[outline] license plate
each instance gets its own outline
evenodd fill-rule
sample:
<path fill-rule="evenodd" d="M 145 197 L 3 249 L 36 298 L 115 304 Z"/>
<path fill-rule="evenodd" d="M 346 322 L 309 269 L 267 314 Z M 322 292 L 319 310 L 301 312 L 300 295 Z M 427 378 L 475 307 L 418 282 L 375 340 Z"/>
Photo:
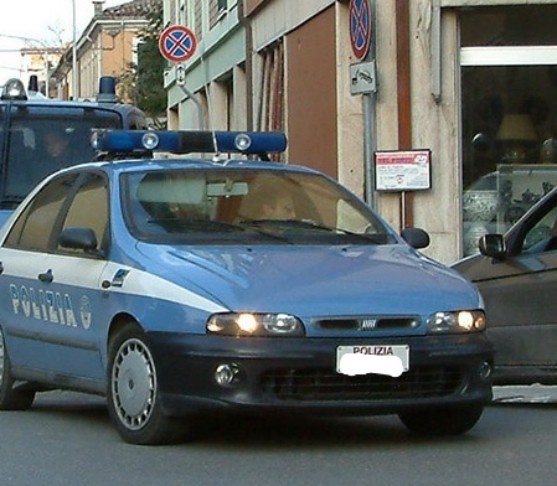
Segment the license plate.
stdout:
<path fill-rule="evenodd" d="M 378 374 L 396 377 L 409 370 L 409 345 L 354 345 L 350 346 L 337 346 L 336 367 L 338 373 L 351 376 L 369 374 Z"/>

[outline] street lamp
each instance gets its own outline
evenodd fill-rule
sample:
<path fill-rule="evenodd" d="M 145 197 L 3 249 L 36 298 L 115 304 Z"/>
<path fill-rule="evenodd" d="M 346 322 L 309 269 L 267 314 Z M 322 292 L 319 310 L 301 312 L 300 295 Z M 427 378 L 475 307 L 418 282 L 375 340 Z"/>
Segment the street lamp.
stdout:
<path fill-rule="evenodd" d="M 78 99 L 77 92 L 77 57 L 76 34 L 76 5 L 75 0 L 72 0 L 72 95 L 74 99 Z"/>

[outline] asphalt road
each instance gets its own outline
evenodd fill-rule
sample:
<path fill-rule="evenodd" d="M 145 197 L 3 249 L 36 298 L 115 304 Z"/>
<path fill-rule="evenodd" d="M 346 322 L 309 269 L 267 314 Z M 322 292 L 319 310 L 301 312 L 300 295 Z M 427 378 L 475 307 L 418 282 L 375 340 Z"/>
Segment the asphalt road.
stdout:
<path fill-rule="evenodd" d="M 557 406 L 548 399 L 548 390 L 538 390 L 533 394 L 547 399 L 528 398 L 530 403 L 517 403 L 517 394 L 527 395 L 531 390 L 508 389 L 497 399 L 510 398 L 511 403 L 501 403 L 488 407 L 478 425 L 466 436 L 439 439 L 415 437 L 409 434 L 396 417 L 300 420 L 224 419 L 205 424 L 194 441 L 176 446 L 152 447 L 133 446 L 121 442 L 109 421 L 103 399 L 77 394 L 55 392 L 39 396 L 32 409 L 26 412 L 0 412 L 0 485 L 178 485 L 427 485 L 537 485 L 554 483 L 557 470 L 555 451 L 557 447 Z"/>

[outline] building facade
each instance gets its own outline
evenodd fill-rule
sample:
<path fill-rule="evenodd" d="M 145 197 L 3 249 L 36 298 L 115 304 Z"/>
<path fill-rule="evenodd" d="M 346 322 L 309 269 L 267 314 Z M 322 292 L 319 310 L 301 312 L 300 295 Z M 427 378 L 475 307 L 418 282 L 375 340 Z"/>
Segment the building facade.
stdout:
<path fill-rule="evenodd" d="M 20 49 L 21 59 L 21 69 L 22 79 L 28 80 L 30 76 L 36 76 L 39 81 L 38 90 L 47 97 L 52 97 L 55 93 L 55 86 L 52 86 L 50 74 L 54 66 L 56 66 L 66 49 L 53 47 L 30 47 Z"/>
<path fill-rule="evenodd" d="M 94 99 L 99 90 L 99 81 L 102 76 L 112 76 L 119 78 L 130 69 L 130 64 L 137 64 L 137 48 L 141 34 L 145 31 L 149 22 L 148 13 L 159 6 L 163 0 L 133 0 L 114 7 L 103 9 L 104 1 L 96 0 L 92 2 L 95 8 L 93 17 L 81 35 L 76 41 L 75 48 L 66 50 L 54 72 L 53 76 L 57 91 L 57 97 L 64 99 Z M 121 84 L 119 94 L 123 101 L 129 101 Z M 74 67 L 76 74 L 74 79 Z M 74 53 L 76 58 L 74 63 Z"/>
<path fill-rule="evenodd" d="M 552 95 L 557 78 L 557 0 L 368 0 L 371 13 L 371 47 L 365 60 L 375 65 L 373 90 L 354 94 L 354 66 L 360 62 L 351 43 L 351 25 L 355 9 L 349 0 L 207 0 L 164 0 L 165 23 L 188 25 L 199 37 L 195 55 L 185 63 L 185 86 L 176 81 L 176 65 L 169 64 L 165 74 L 170 128 L 285 130 L 290 143 L 285 160 L 315 167 L 340 180 L 365 199 L 396 227 L 419 226 L 430 232 L 432 243 L 425 253 L 446 264 L 476 251 L 477 237 L 487 232 L 502 232 L 557 182 L 557 107 Z M 418 191 L 377 188 L 376 152 L 425 149 L 431 152 L 430 185 Z"/>

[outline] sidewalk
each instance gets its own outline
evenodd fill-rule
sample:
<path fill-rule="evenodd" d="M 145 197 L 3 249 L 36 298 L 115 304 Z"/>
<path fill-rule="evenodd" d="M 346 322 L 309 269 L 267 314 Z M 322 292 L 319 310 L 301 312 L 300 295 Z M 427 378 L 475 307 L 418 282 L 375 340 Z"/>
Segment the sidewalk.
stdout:
<path fill-rule="evenodd" d="M 538 384 L 519 386 L 493 386 L 493 402 L 500 403 L 557 403 L 557 386 L 548 386 Z"/>

